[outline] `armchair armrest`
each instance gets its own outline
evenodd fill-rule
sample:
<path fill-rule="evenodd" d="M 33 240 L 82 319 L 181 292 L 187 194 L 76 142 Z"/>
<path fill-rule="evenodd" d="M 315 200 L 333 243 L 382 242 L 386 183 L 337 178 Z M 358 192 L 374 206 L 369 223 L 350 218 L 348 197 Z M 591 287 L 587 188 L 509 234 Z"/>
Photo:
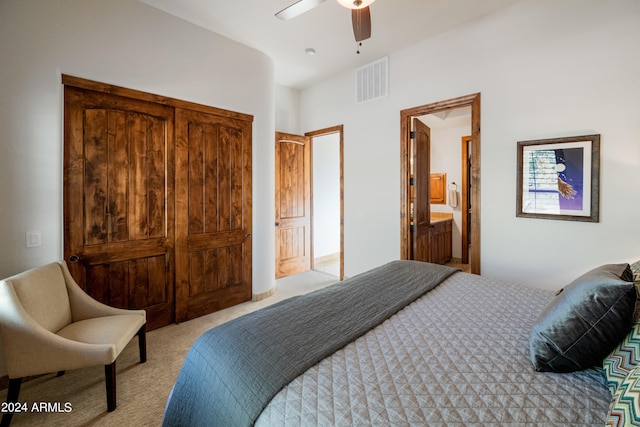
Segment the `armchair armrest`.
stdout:
<path fill-rule="evenodd" d="M 131 310 L 115 308 L 99 302 L 90 296 L 80 288 L 71 275 L 65 262 L 59 261 L 65 281 L 67 287 L 73 320 L 75 322 L 91 318 L 128 314 L 139 314 L 146 320 L 146 312 L 143 310 Z"/>

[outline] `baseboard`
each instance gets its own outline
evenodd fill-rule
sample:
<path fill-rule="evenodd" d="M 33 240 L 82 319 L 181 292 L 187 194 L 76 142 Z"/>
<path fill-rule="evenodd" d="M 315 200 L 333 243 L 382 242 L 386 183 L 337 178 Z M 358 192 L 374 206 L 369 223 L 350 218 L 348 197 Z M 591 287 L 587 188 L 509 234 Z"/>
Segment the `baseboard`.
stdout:
<path fill-rule="evenodd" d="M 257 294 L 253 294 L 252 299 L 253 302 L 257 302 L 265 299 L 275 294 L 277 285 L 273 287 L 264 293 Z"/>
<path fill-rule="evenodd" d="M 327 263 L 339 261 L 340 257 L 340 253 L 338 252 L 339 253 L 328 254 L 330 255 L 325 255 L 320 257 L 314 258 L 314 262 L 315 264 L 322 263 Z"/>

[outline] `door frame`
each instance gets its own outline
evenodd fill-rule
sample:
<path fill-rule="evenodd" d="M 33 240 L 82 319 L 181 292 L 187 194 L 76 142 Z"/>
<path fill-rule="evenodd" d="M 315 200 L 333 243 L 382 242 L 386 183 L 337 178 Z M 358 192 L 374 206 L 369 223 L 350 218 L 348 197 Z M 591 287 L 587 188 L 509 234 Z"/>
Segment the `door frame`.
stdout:
<path fill-rule="evenodd" d="M 471 240 L 470 271 L 475 274 L 480 274 L 481 259 L 480 246 L 480 136 L 480 92 L 460 97 L 411 108 L 400 111 L 400 150 L 401 154 L 400 165 L 401 172 L 400 181 L 401 186 L 400 199 L 400 259 L 410 259 L 411 236 L 410 229 L 411 224 L 410 209 L 410 179 L 411 169 L 410 165 L 411 123 L 412 118 L 415 117 L 468 106 L 471 106 L 471 142 L 472 146 L 471 161 L 471 175 L 468 180 L 471 187 L 471 203 L 472 207 L 471 218 Z"/>
<path fill-rule="evenodd" d="M 305 133 L 304 135 L 311 138 L 311 226 L 311 267 L 313 270 L 314 264 L 313 246 L 314 232 L 313 203 L 313 193 L 314 189 L 313 182 L 313 166 L 314 162 L 313 155 L 313 138 L 316 137 L 334 133 L 339 133 L 340 183 L 340 260 L 339 258 L 340 270 L 339 280 L 344 280 L 344 128 L 343 124 L 335 126 Z"/>

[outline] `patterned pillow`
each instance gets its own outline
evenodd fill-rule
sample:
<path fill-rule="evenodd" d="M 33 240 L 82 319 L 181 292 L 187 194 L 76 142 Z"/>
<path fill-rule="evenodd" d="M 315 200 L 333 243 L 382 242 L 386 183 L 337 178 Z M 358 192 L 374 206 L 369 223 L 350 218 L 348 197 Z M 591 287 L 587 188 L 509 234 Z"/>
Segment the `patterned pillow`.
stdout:
<path fill-rule="evenodd" d="M 640 321 L 640 260 L 630 265 L 631 271 L 632 271 L 634 284 L 635 284 L 638 297 L 636 304 L 636 308 L 635 310 L 634 317 L 635 321 Z"/>
<path fill-rule="evenodd" d="M 621 384 L 610 406 L 608 415 L 605 426 L 625 426 L 640 425 L 640 365 L 631 371 Z"/>
<path fill-rule="evenodd" d="M 640 285 L 640 260 L 630 265 L 634 278 L 634 283 L 636 283 L 636 285 Z"/>
<path fill-rule="evenodd" d="M 640 323 L 634 323 L 630 331 L 621 343 L 619 343 L 609 356 L 603 360 L 603 365 L 609 390 L 612 396 L 615 396 L 618 388 L 628 375 L 636 366 L 640 366 Z"/>

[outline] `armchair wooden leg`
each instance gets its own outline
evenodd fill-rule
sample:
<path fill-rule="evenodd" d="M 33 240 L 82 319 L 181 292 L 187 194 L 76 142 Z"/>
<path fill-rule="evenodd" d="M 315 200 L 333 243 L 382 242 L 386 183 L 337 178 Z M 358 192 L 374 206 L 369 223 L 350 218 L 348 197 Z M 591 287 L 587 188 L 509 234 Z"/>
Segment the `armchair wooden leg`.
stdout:
<path fill-rule="evenodd" d="M 105 376 L 107 399 L 107 411 L 110 412 L 114 411 L 116 408 L 116 363 L 115 361 L 109 365 L 105 365 Z"/>
<path fill-rule="evenodd" d="M 17 378 L 15 379 L 10 379 L 9 382 L 8 392 L 6 402 L 8 403 L 12 402 L 13 403 L 17 402 L 21 386 L 22 378 Z M 5 412 L 0 423 L 0 427 L 8 427 L 10 424 L 13 416 L 13 412 Z"/>
<path fill-rule="evenodd" d="M 145 323 L 139 330 L 137 334 L 138 336 L 139 345 L 140 359 L 140 363 L 145 363 L 147 359 L 146 348 L 146 324 Z"/>

